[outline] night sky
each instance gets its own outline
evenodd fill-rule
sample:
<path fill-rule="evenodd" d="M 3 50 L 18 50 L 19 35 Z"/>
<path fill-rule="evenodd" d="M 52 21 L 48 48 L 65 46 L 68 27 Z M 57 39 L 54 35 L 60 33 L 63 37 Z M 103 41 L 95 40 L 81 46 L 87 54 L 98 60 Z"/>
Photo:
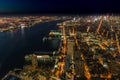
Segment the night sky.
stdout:
<path fill-rule="evenodd" d="M 119 12 L 120 10 L 120 6 L 118 5 L 120 5 L 118 0 L 0 0 L 0 13 L 104 13 L 111 12 L 109 13 Z"/>

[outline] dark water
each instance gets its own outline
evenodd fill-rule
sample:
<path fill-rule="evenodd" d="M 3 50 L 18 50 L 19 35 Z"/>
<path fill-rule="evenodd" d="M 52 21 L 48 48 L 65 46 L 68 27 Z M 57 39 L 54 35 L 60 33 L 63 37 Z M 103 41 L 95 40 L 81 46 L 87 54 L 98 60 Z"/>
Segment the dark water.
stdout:
<path fill-rule="evenodd" d="M 22 67 L 24 63 L 24 57 L 26 54 L 30 54 L 36 51 L 50 51 L 55 50 L 48 47 L 49 46 L 51 45 L 44 45 L 43 41 L 42 40 L 43 37 L 48 35 L 49 31 L 52 30 L 57 30 L 58 28 L 57 26 L 56 28 L 56 23 L 61 22 L 63 21 L 52 21 L 50 22 L 41 23 L 34 25 L 34 27 L 27 28 L 21 29 L 19 29 L 13 32 L 0 32 L 0 76 L 4 74 L 8 71 L 15 68 L 22 68 Z"/>

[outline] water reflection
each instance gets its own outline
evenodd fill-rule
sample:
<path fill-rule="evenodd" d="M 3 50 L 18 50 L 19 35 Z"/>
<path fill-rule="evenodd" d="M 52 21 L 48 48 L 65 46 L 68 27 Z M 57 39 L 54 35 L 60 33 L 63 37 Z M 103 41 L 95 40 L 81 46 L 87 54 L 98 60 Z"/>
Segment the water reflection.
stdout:
<path fill-rule="evenodd" d="M 14 36 L 14 32 L 12 31 L 10 31 L 10 37 L 13 38 Z"/>
<path fill-rule="evenodd" d="M 21 28 L 21 33 L 22 37 L 25 37 L 25 28 Z"/>

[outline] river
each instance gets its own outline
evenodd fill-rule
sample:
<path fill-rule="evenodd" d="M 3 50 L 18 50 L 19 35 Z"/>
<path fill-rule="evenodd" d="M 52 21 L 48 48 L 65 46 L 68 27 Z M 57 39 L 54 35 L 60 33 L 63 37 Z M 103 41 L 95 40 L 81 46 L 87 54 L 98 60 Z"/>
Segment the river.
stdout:
<path fill-rule="evenodd" d="M 31 54 L 36 51 L 54 51 L 52 50 L 48 50 L 48 46 L 43 46 L 45 45 L 44 44 L 42 40 L 43 37 L 48 35 L 49 31 L 52 30 L 57 30 L 58 28 L 56 24 L 60 22 L 64 22 L 59 20 L 60 21 L 53 21 L 41 23 L 39 23 L 31 27 L 26 28 L 22 29 L 17 29 L 16 31 L 0 32 L 0 75 L 4 75 L 5 74 L 10 70 L 16 68 L 22 68 L 24 64 L 24 56 L 27 54 Z M 47 47 L 47 49 L 45 48 Z"/>

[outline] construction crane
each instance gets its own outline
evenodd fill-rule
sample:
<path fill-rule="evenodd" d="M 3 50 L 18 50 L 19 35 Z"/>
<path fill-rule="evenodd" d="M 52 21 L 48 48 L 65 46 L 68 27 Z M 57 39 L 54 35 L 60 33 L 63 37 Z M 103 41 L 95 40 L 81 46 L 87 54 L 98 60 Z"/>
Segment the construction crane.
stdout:
<path fill-rule="evenodd" d="M 99 31 L 101 27 L 102 23 L 103 20 L 101 19 L 97 29 L 96 31 L 98 35 L 99 33 L 100 35 Z"/>

